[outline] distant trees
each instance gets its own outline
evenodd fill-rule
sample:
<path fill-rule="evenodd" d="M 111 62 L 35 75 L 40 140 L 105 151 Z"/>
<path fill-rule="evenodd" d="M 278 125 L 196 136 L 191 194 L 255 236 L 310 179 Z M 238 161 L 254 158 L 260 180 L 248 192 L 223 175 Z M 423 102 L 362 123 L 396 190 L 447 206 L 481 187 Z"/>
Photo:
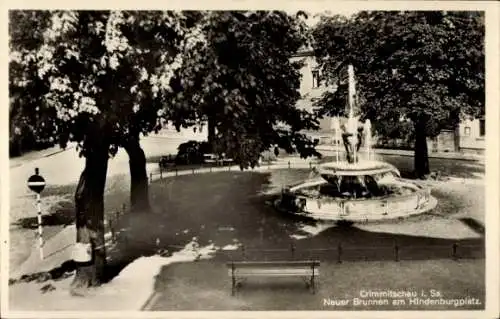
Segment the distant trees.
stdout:
<path fill-rule="evenodd" d="M 330 83 L 338 83 L 340 74 L 346 64 L 353 64 L 356 72 L 357 88 L 360 95 L 362 118 L 370 118 L 378 131 L 387 134 L 406 132 L 406 121 L 411 121 L 415 148 L 415 175 L 421 177 L 430 173 L 426 137 L 438 135 L 444 127 L 455 127 L 462 118 L 484 116 L 485 105 L 484 84 L 484 14 L 480 12 L 452 12 L 432 11 L 418 12 L 373 11 L 359 13 L 350 18 L 338 16 L 323 17 L 313 31 L 315 53 L 324 75 Z M 346 94 L 346 85 L 340 85 L 337 91 L 325 94 L 320 102 L 320 114 L 339 114 L 343 111 Z"/>

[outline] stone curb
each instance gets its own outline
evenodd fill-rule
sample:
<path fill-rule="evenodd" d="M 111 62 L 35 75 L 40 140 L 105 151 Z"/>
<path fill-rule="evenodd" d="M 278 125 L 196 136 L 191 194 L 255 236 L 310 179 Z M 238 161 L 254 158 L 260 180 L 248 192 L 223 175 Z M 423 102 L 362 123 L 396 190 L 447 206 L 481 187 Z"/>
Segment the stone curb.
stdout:
<path fill-rule="evenodd" d="M 259 167 L 242 171 L 240 169 L 238 165 L 219 167 L 190 169 L 179 170 L 174 172 L 170 171 L 162 172 L 161 177 L 171 177 L 197 174 L 204 173 L 226 172 L 230 171 L 247 172 L 253 172 L 257 171 L 259 172 L 277 169 L 285 169 L 290 168 L 288 162 L 289 161 L 279 161 L 278 163 L 274 163 L 269 165 L 263 164 Z M 291 168 L 311 168 L 311 166 L 318 163 L 311 161 L 306 163 L 294 163 L 290 162 Z M 160 176 L 160 172 L 149 172 L 149 177 L 153 177 L 152 181 L 160 180 L 159 176 Z"/>

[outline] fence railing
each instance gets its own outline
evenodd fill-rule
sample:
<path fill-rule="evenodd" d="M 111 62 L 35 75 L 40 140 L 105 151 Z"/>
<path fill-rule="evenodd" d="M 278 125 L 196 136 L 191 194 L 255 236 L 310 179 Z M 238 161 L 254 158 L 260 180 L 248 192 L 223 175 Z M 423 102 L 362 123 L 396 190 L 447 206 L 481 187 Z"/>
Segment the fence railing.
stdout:
<path fill-rule="evenodd" d="M 204 165 L 183 167 L 184 166 L 174 167 L 167 169 L 160 166 L 158 170 L 150 171 L 149 174 L 149 181 L 151 182 L 155 180 L 162 180 L 163 178 L 176 176 L 191 175 L 202 173 L 207 173 L 229 171 L 240 171 L 239 165 L 232 165 L 226 165 L 208 166 Z M 316 166 L 319 162 L 316 160 L 303 161 L 303 163 L 293 163 L 290 161 L 281 161 L 264 161 L 254 168 L 250 168 L 245 171 L 259 171 L 271 169 L 311 169 Z"/>
<path fill-rule="evenodd" d="M 124 202 L 121 207 L 121 209 L 115 211 L 115 212 L 108 215 L 105 215 L 104 222 L 105 238 L 107 233 L 111 242 L 115 243 L 117 240 L 117 235 L 119 232 L 118 226 L 119 226 L 120 219 L 126 214 L 127 210 L 127 206 Z"/>
<path fill-rule="evenodd" d="M 452 243 L 427 245 L 419 244 L 413 245 L 401 244 L 394 240 L 394 245 L 353 246 L 343 242 L 332 243 L 331 247 L 320 248 L 316 247 L 312 248 L 298 247 L 296 243 L 292 242 L 288 247 L 270 248 L 266 249 L 243 245 L 233 250 L 224 250 L 220 247 L 215 248 L 212 258 L 215 260 L 245 260 L 250 261 L 261 260 L 316 260 L 336 262 L 336 263 L 362 261 L 392 261 L 396 262 L 410 260 L 450 259 L 454 261 L 472 259 L 485 259 L 485 250 L 484 243 L 480 242 L 474 243 L 462 243 L 456 242 Z M 163 245 L 158 241 L 149 243 L 149 248 L 152 248 L 160 254 L 164 254 L 168 251 L 168 255 L 186 248 L 186 246 L 180 245 Z M 131 242 L 136 240 L 130 239 Z"/>
<path fill-rule="evenodd" d="M 393 245 L 377 246 L 352 246 L 339 242 L 328 248 L 298 248 L 295 243 L 290 244 L 289 249 L 277 248 L 273 249 L 251 248 L 253 247 L 240 246 L 238 250 L 228 252 L 224 252 L 227 258 L 231 260 L 278 259 L 294 260 L 297 259 L 313 259 L 335 261 L 339 263 L 347 261 L 366 261 L 389 260 L 394 261 L 437 258 L 442 259 L 451 259 L 455 260 L 464 259 L 474 259 L 485 258 L 484 243 L 458 243 L 431 245 L 408 245 L 400 244 L 395 241 Z"/>

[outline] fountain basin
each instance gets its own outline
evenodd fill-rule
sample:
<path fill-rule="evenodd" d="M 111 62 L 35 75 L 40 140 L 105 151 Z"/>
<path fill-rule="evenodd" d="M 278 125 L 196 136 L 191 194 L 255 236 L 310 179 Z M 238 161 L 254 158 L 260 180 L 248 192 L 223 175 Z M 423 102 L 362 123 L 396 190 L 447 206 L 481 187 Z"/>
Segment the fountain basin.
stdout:
<path fill-rule="evenodd" d="M 323 178 L 328 179 L 327 177 L 332 176 L 355 176 L 376 175 L 387 174 L 396 176 L 400 178 L 400 173 L 398 169 L 389 163 L 377 161 L 361 161 L 354 164 L 346 162 L 330 162 L 322 164 L 318 167 L 318 172 Z"/>
<path fill-rule="evenodd" d="M 329 195 L 322 192 L 323 188 L 330 188 L 334 186 L 324 178 L 311 179 L 283 190 L 282 197 L 276 203 L 280 209 L 292 214 L 319 220 L 342 221 L 369 221 L 398 218 L 427 212 L 435 208 L 438 201 L 430 194 L 430 190 L 404 179 L 396 177 L 380 181 L 379 185 L 384 191 L 384 195 L 375 196 L 369 195 L 354 199 L 351 194 L 343 194 Z"/>

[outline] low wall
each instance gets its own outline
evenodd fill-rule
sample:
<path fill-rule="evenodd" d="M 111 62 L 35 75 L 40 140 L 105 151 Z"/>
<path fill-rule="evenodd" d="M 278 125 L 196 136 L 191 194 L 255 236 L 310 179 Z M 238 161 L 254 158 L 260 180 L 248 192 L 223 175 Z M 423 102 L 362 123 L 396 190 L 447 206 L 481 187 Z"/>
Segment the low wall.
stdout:
<path fill-rule="evenodd" d="M 432 209 L 436 206 L 437 202 L 430 194 L 430 190 L 426 189 L 418 189 L 415 193 L 407 195 L 394 195 L 389 197 L 376 199 L 342 200 L 333 200 L 326 203 L 315 199 L 306 199 L 303 216 L 309 216 L 313 218 L 329 220 L 339 220 L 343 219 L 355 221 L 359 221 L 385 219 L 389 219 L 423 213 Z"/>

